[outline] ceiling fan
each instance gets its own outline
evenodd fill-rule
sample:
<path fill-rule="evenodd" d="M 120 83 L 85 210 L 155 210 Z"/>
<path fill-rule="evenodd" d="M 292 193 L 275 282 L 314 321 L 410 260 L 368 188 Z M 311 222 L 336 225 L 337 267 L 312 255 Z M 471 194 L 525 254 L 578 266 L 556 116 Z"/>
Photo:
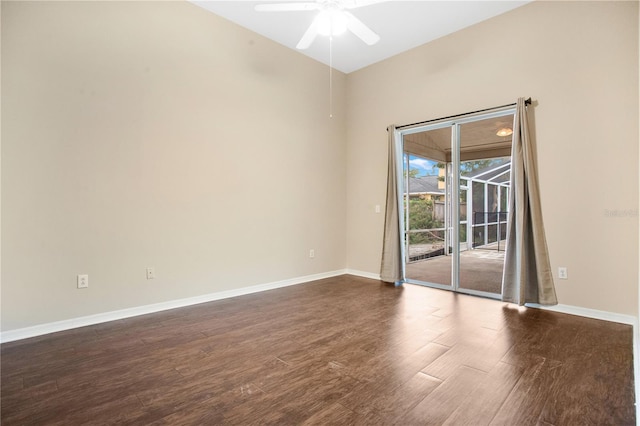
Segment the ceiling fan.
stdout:
<path fill-rule="evenodd" d="M 311 11 L 318 10 L 319 12 L 296 46 L 300 50 L 307 49 L 318 35 L 332 36 L 340 34 L 348 30 L 350 31 L 368 45 L 373 45 L 381 39 L 377 34 L 347 10 L 382 2 L 388 0 L 316 0 L 307 2 L 292 2 L 269 4 L 259 4 L 254 7 L 256 11 L 278 12 L 283 11 Z"/>

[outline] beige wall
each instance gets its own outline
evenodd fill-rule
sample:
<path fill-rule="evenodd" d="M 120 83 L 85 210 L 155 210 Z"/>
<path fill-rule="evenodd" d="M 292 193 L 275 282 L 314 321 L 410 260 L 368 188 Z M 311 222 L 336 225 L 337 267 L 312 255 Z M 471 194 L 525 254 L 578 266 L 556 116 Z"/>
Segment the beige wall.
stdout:
<path fill-rule="evenodd" d="M 534 110 L 542 203 L 552 267 L 568 266 L 569 280 L 555 282 L 560 303 L 636 316 L 638 309 L 638 2 L 535 2 L 513 11 L 348 75 L 347 82 L 348 116 L 348 157 L 347 248 L 349 268 L 374 273 L 379 271 L 383 215 L 373 213 L 375 204 L 384 204 L 387 154 L 385 127 L 390 124 L 406 124 L 511 103 L 521 96 L 530 96 L 537 102 Z"/>
<path fill-rule="evenodd" d="M 344 73 L 334 72 L 334 119 L 329 119 L 327 67 L 185 2 L 2 2 L 2 330 L 6 330 L 336 270 L 345 269 L 345 162 Z M 90 288 L 76 290 L 76 274 L 89 273 Z M 149 282 L 144 278 L 146 266 L 155 266 L 157 278 Z M 311 247 L 317 252 L 314 260 L 307 258 Z"/>
<path fill-rule="evenodd" d="M 386 175 L 386 125 L 414 122 L 509 103 L 521 95 L 534 97 L 542 198 L 552 266 L 568 266 L 570 279 L 556 282 L 560 303 L 632 315 L 638 315 L 638 3 L 537 2 L 346 76 L 335 72 L 334 119 L 328 119 L 326 67 L 185 2 L 66 2 L 62 3 L 2 2 L 2 331 L 345 268 L 378 274 L 384 214 L 375 214 L 375 204 L 384 204 Z M 74 277 L 80 273 L 90 274 L 90 289 L 76 290 Z M 157 279 L 146 281 L 143 270 L 155 266 Z M 317 250 L 314 261 L 307 258 L 309 248 Z"/>

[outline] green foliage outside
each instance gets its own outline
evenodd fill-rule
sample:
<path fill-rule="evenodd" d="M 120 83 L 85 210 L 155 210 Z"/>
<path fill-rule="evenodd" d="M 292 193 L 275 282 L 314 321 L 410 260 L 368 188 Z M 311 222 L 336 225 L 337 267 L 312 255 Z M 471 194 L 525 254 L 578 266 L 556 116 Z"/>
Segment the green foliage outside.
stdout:
<path fill-rule="evenodd" d="M 410 178 L 414 178 L 419 177 L 420 170 L 413 168 L 409 170 L 409 176 Z M 405 178 L 407 174 L 407 173 L 405 168 L 404 172 Z"/>
<path fill-rule="evenodd" d="M 409 230 L 419 230 L 439 228 L 444 228 L 444 222 L 434 219 L 434 204 L 433 200 L 428 200 L 420 198 L 414 198 L 409 201 L 410 224 Z M 432 231 L 430 232 L 410 233 L 409 240 L 410 244 L 431 244 L 444 243 L 444 231 Z M 460 225 L 460 242 L 466 242 L 466 225 Z"/>
<path fill-rule="evenodd" d="M 434 219 L 434 201 L 421 198 L 413 198 L 409 200 L 410 230 L 424 229 L 441 228 L 444 226 L 444 222 Z M 433 233 L 411 233 L 409 239 L 410 244 L 422 244 L 443 242 L 442 237 L 442 231 L 436 231 Z"/>
<path fill-rule="evenodd" d="M 410 230 L 429 229 L 440 228 L 444 227 L 444 222 L 435 219 L 433 199 L 411 198 L 409 201 Z M 494 165 L 500 164 L 503 160 L 499 158 L 461 162 L 460 167 L 461 185 L 467 185 L 472 183 L 463 178 L 463 177 L 477 170 L 484 169 Z M 409 239 L 410 244 L 431 244 L 444 243 L 444 231 L 431 231 L 433 232 L 409 233 Z M 474 187 L 473 200 L 474 206 L 484 206 L 484 192 L 480 187 L 482 184 L 475 183 L 478 187 Z M 460 242 L 465 242 L 467 238 L 466 233 L 467 230 L 465 225 L 460 225 Z M 467 203 L 467 191 L 460 191 L 460 203 Z M 418 169 L 409 169 L 409 177 L 418 177 Z M 445 163 L 437 163 L 433 169 L 440 169 L 445 167 Z M 439 176 L 438 181 L 444 181 L 444 176 Z M 405 177 L 407 172 L 405 169 Z"/>

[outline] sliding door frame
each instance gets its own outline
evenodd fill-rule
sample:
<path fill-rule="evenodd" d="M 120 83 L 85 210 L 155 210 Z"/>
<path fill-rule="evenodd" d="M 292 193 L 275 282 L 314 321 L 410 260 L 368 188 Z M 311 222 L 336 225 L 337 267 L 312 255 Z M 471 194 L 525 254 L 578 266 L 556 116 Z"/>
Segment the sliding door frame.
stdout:
<path fill-rule="evenodd" d="M 397 182 L 399 229 L 402 266 L 402 282 L 422 285 L 490 298 L 500 299 L 502 295 L 475 290 L 460 288 L 460 185 L 460 162 L 461 136 L 460 127 L 465 124 L 488 119 L 511 115 L 515 115 L 516 108 L 513 104 L 480 112 L 432 121 L 427 124 L 420 124 L 395 130 L 396 158 Z M 445 192 L 449 192 L 449 183 L 451 190 L 449 202 L 444 205 L 450 204 L 451 221 L 445 232 L 445 237 L 452 249 L 452 259 L 451 286 L 414 280 L 406 278 L 407 241 L 409 236 L 405 227 L 405 216 L 408 210 L 404 205 L 405 182 L 404 173 L 404 136 L 443 128 L 451 128 L 451 167 L 452 173 L 445 173 Z"/>

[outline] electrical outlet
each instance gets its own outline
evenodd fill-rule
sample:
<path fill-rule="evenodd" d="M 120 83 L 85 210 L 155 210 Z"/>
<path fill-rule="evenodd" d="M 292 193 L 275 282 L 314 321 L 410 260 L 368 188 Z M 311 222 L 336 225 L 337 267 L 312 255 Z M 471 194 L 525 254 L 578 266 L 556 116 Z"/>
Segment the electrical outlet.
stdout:
<path fill-rule="evenodd" d="M 376 205 L 375 208 L 375 213 L 379 214 L 380 212 L 381 214 L 381 207 L 380 205 Z"/>
<path fill-rule="evenodd" d="M 155 279 L 155 271 L 153 267 L 147 267 L 146 270 L 146 279 L 148 280 Z"/>
<path fill-rule="evenodd" d="M 310 249 L 309 252 L 309 258 L 315 258 L 315 251 L 314 249 Z"/>
<path fill-rule="evenodd" d="M 77 277 L 77 288 L 80 289 L 84 288 L 88 288 L 89 284 L 88 279 L 88 275 L 86 274 L 78 274 Z"/>
<path fill-rule="evenodd" d="M 558 270 L 558 278 L 561 279 L 568 279 L 568 271 L 566 267 L 559 267 Z"/>

